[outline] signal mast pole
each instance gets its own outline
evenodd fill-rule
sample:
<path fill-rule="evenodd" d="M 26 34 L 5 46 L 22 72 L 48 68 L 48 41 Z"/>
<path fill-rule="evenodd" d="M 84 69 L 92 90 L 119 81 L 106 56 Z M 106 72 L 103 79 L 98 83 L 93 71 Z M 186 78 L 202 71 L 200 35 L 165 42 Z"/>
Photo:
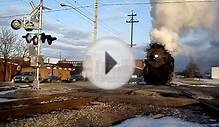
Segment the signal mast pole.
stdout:
<path fill-rule="evenodd" d="M 22 19 L 16 19 L 12 20 L 11 25 L 11 27 L 15 30 L 17 30 L 23 27 L 28 32 L 33 30 L 37 30 L 37 33 L 28 33 L 24 36 L 21 37 L 24 38 L 25 38 L 27 43 L 29 43 L 33 42 L 34 48 L 35 49 L 31 56 L 31 66 L 34 67 L 35 75 L 33 84 L 33 88 L 35 89 L 39 89 L 40 68 L 40 64 L 41 66 L 43 64 L 43 60 L 41 56 L 40 57 L 41 50 L 41 46 L 47 39 L 48 44 L 51 45 L 54 40 L 57 40 L 57 38 L 50 35 L 46 35 L 45 33 L 42 33 L 43 12 L 43 8 L 44 9 L 52 10 L 50 8 L 44 7 L 43 0 L 40 0 L 40 4 L 36 7 L 32 1 L 30 3 L 32 10 L 29 17 L 23 17 L 23 21 Z M 31 36 L 34 35 L 33 37 Z M 36 24 L 36 28 L 35 26 Z"/>
<path fill-rule="evenodd" d="M 131 41 L 130 39 L 131 46 L 130 44 L 131 48 L 136 45 L 134 44 L 133 43 L 133 27 L 134 23 L 138 23 L 139 21 L 138 20 L 134 20 L 134 16 L 138 16 L 137 15 L 136 13 L 135 15 L 132 9 L 132 13 L 133 14 L 127 15 L 132 18 L 128 21 L 125 22 L 127 23 L 131 23 Z"/>
<path fill-rule="evenodd" d="M 41 42 L 40 35 L 42 31 L 42 23 L 43 11 L 42 13 L 43 9 L 43 0 L 40 0 L 39 16 L 38 33 L 38 36 L 37 34 L 38 38 L 38 44 L 36 48 L 37 48 L 37 60 L 38 58 L 37 62 L 36 77 L 37 89 L 39 89 L 39 84 L 40 84 L 39 80 L 40 76 L 39 78 L 40 72 L 40 66 L 39 61 L 38 61 L 40 56 L 41 50 Z"/>

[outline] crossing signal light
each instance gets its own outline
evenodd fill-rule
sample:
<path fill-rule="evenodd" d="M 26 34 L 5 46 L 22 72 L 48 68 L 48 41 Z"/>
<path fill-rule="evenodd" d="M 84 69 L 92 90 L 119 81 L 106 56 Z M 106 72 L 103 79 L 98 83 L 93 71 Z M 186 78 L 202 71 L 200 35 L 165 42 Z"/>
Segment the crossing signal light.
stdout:
<path fill-rule="evenodd" d="M 42 43 L 45 43 L 46 38 L 46 34 L 45 33 L 41 33 L 40 36 Z"/>
<path fill-rule="evenodd" d="M 23 35 L 22 38 L 25 38 L 26 42 L 29 43 L 33 42 L 34 45 L 37 45 L 38 43 L 38 39 L 37 35 L 32 36 L 32 34 L 31 33 L 27 33 L 24 37 Z"/>
<path fill-rule="evenodd" d="M 34 45 L 38 45 L 38 36 L 36 34 L 32 39 Z"/>
<path fill-rule="evenodd" d="M 51 35 L 46 35 L 45 33 L 41 33 L 40 36 L 40 40 L 41 38 L 42 44 L 43 42 L 44 44 L 46 39 L 47 41 L 50 46 L 54 40 L 58 40 L 57 39 L 56 37 L 52 37 Z"/>
<path fill-rule="evenodd" d="M 29 21 L 27 21 L 24 26 L 24 29 L 27 31 L 32 31 L 34 26 L 33 22 Z"/>
<path fill-rule="evenodd" d="M 11 27 L 15 30 L 17 30 L 21 28 L 22 26 L 22 21 L 20 20 L 14 19 L 11 23 Z"/>
<path fill-rule="evenodd" d="M 47 40 L 48 44 L 51 45 L 54 40 L 58 40 L 57 39 L 56 37 L 52 37 L 51 35 L 46 35 L 45 33 L 41 33 L 38 38 L 38 35 L 35 35 L 32 37 L 31 33 L 28 33 L 24 36 L 21 37 L 25 38 L 27 43 L 29 43 L 33 42 L 34 45 L 38 45 L 38 41 L 39 39 L 43 42 L 41 43 L 45 43 L 45 40 Z"/>
<path fill-rule="evenodd" d="M 24 38 L 25 38 L 27 43 L 31 43 L 32 39 L 32 35 L 29 33 L 28 33 L 24 36 L 21 37 Z"/>
<path fill-rule="evenodd" d="M 55 37 L 50 36 L 52 35 L 46 35 L 47 41 L 50 46 L 54 40 L 57 40 L 57 38 Z"/>

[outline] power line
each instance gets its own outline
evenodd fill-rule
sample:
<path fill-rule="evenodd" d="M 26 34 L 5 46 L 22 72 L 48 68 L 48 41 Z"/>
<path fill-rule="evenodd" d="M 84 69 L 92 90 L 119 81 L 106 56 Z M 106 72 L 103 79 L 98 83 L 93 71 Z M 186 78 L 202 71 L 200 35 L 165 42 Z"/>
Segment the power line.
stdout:
<path fill-rule="evenodd" d="M 112 28 L 111 28 L 106 24 L 102 21 L 100 21 L 100 22 L 105 29 L 106 30 L 109 32 L 110 32 L 116 36 L 116 38 L 118 34 L 116 34 Z M 86 20 L 87 18 L 90 22 L 91 20 L 93 24 L 94 22 L 95 21 L 91 18 L 80 9 L 77 9 L 77 12 L 81 12 L 79 13 L 83 15 L 82 16 L 86 17 Z M 72 6 L 73 7 L 75 6 L 70 2 L 66 0 L 66 2 Z M 85 11 L 87 12 L 91 14 L 92 14 L 90 11 L 86 10 Z"/>
<path fill-rule="evenodd" d="M 81 8 L 86 8 L 94 6 L 92 5 L 87 5 L 83 6 L 77 7 L 72 7 L 61 9 L 49 10 L 43 12 L 45 13 L 56 12 L 68 10 L 76 9 Z M 23 14 L 12 15 L 4 16 L 0 16 L 0 18 L 9 18 L 22 16 L 29 15 L 31 14 L 25 13 L 21 13 Z"/>
<path fill-rule="evenodd" d="M 154 4 L 169 4 L 173 3 L 177 4 L 190 3 L 210 3 L 219 2 L 219 0 L 198 0 L 200 1 L 194 0 L 190 0 L 192 1 L 160 1 L 156 2 L 158 1 L 148 2 L 141 2 L 125 3 L 107 3 L 103 4 L 105 3 L 101 4 L 100 8 L 101 7 L 108 6 L 123 6 L 138 5 Z M 45 11 L 45 13 L 50 12 L 56 12 L 75 9 L 82 8 L 86 8 L 94 6 L 92 5 L 84 5 L 86 6 L 82 6 L 73 8 L 69 7 L 71 8 L 60 9 Z M 30 14 L 17 14 L 17 15 L 1 16 L 0 18 L 8 18 L 21 16 L 28 15 Z"/>
<path fill-rule="evenodd" d="M 116 38 L 118 34 L 115 32 L 113 31 L 117 31 L 111 27 L 104 22 L 105 21 L 99 20 L 101 27 L 102 25 L 105 29 L 106 30 L 109 32 L 110 32 L 116 36 Z M 93 15 L 92 12 L 84 8 L 83 8 L 88 14 Z M 82 6 L 76 2 L 75 2 L 78 6 Z M 77 10 L 81 10 L 79 11 L 84 12 L 80 9 Z M 72 5 L 72 4 L 71 3 L 71 5 Z M 86 14 L 85 13 L 85 15 L 86 15 Z"/>
<path fill-rule="evenodd" d="M 78 8 L 75 8 L 74 5 L 70 2 L 66 0 L 68 4 L 72 5 L 68 7 L 70 7 L 74 8 L 74 10 L 78 12 L 79 14 L 83 16 L 89 20 L 90 20 L 93 24 L 94 20 L 88 16 L 82 11 Z M 65 4 L 60 4 L 61 6 Z M 64 5 L 67 6 L 69 5 Z"/>
<path fill-rule="evenodd" d="M 85 8 L 83 8 L 88 14 L 93 15 L 93 12 L 90 11 Z M 77 5 L 78 6 L 82 6 L 82 5 L 78 3 L 78 2 L 73 0 Z M 80 10 L 81 10 L 81 9 L 80 8 Z M 82 12 L 83 12 L 83 11 L 82 10 Z"/>
<path fill-rule="evenodd" d="M 22 13 L 24 14 L 11 15 L 5 16 L 1 16 L 0 18 L 8 18 L 21 16 L 30 15 L 30 14 L 25 13 L 27 14 Z"/>
<path fill-rule="evenodd" d="M 102 25 L 105 29 L 106 30 L 109 32 L 110 32 L 116 36 L 117 38 L 117 34 L 113 32 L 115 31 L 111 30 L 113 29 L 111 28 L 106 24 L 102 21 L 100 21 L 101 24 L 99 25 L 103 24 Z M 93 24 L 94 22 L 95 21 L 91 18 L 84 12 L 80 9 L 77 9 L 77 12 L 81 12 L 79 13 L 84 15 L 81 15 L 85 17 L 90 21 L 92 21 Z M 75 6 L 70 2 L 67 0 L 65 1 L 72 6 L 73 7 Z M 90 11 L 86 10 L 85 10 L 87 13 L 92 15 L 92 13 Z M 81 6 L 78 4 L 77 2 L 78 6 Z"/>
<path fill-rule="evenodd" d="M 191 3 L 208 3 L 219 2 L 218 0 L 197 0 L 199 1 L 195 0 L 190 0 L 192 1 L 159 1 L 145 2 L 139 2 L 125 3 L 106 3 L 101 5 L 102 7 L 107 6 L 121 6 L 128 5 L 126 6 L 131 5 L 141 5 L 152 4 L 150 5 L 155 4 L 173 4 L 171 3 L 176 4 Z"/>

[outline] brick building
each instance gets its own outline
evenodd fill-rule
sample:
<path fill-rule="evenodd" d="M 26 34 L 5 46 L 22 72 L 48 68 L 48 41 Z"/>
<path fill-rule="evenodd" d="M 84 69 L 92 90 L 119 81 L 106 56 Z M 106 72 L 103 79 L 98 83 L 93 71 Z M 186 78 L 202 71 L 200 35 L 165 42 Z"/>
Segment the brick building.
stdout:
<path fill-rule="evenodd" d="M 29 66 L 30 63 L 29 62 L 25 62 L 23 59 L 23 58 L 18 57 L 16 58 L 11 58 L 7 60 L 6 70 L 6 74 L 5 76 L 4 70 L 4 66 L 5 60 L 2 58 L 0 58 L 0 81 L 4 81 L 4 77 L 5 79 L 5 81 L 11 81 L 13 77 L 17 74 L 21 72 L 21 68 Z"/>
<path fill-rule="evenodd" d="M 72 75 L 82 74 L 83 67 L 82 66 L 82 61 L 74 61 L 60 60 L 62 61 L 58 61 L 57 66 L 64 68 L 72 68 L 71 72 L 69 73 Z"/>
<path fill-rule="evenodd" d="M 142 76 L 144 65 L 144 59 L 135 59 L 133 63 L 134 65 L 134 71 L 133 75 L 135 75 L 139 77 Z M 87 65 L 84 67 L 87 68 L 88 72 L 83 71 L 83 76 L 88 77 L 92 75 L 93 74 L 91 69 L 90 72 L 89 69 L 92 66 L 93 66 L 93 62 L 90 56 L 86 56 L 85 58 L 85 62 L 88 62 L 83 64 Z M 96 63 L 96 67 L 99 67 L 97 68 L 96 69 L 96 73 L 99 74 L 99 73 L 101 74 L 105 74 L 105 62 L 100 60 L 101 61 L 97 61 Z M 118 68 L 121 72 L 122 71 L 124 70 L 125 72 L 125 66 L 130 63 L 130 60 L 128 59 L 123 59 L 122 58 L 121 63 L 122 66 Z"/>
<path fill-rule="evenodd" d="M 82 61 L 73 61 L 61 60 L 56 64 L 46 63 L 42 66 L 40 68 L 40 76 L 42 79 L 46 79 L 48 77 L 52 75 L 57 76 L 61 78 L 61 80 L 67 80 L 69 79 L 71 75 L 81 74 L 82 72 Z M 29 72 L 34 71 L 32 67 L 27 67 L 22 69 L 22 72 Z"/>
<path fill-rule="evenodd" d="M 63 61 L 58 61 L 58 63 L 57 64 L 45 63 L 40 68 L 40 76 L 43 80 L 44 79 L 51 75 L 59 76 L 62 80 L 68 80 L 71 75 L 80 74 L 82 73 L 82 61 L 71 61 L 61 60 Z M 7 60 L 7 69 L 5 77 L 6 81 L 11 81 L 15 75 L 16 75 L 22 72 L 35 72 L 35 71 L 34 67 L 31 67 L 29 61 L 24 61 L 24 59 L 22 58 L 13 58 Z M 4 59 L 0 58 L 0 81 L 4 81 Z"/>

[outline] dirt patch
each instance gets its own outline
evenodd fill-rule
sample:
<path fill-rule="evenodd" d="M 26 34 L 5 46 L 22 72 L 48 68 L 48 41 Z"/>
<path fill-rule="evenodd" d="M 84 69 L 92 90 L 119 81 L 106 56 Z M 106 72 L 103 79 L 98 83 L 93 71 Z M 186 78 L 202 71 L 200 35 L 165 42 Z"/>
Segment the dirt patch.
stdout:
<path fill-rule="evenodd" d="M 95 97 L 95 99 L 90 102 L 89 101 L 89 105 L 83 106 L 77 109 L 68 109 L 68 106 L 63 109 L 55 110 L 41 114 L 35 114 L 27 117 L 16 119 L 12 119 L 9 121 L 1 121 L 0 126 L 4 126 L 13 127 L 17 126 L 30 127 L 28 126 L 37 127 L 62 126 L 81 126 L 109 126 L 117 123 L 123 120 L 134 117 L 137 115 L 162 116 L 171 116 L 182 119 L 191 121 L 200 122 L 207 122 L 211 118 L 206 115 L 203 111 L 198 102 L 188 98 L 179 96 L 177 97 L 171 96 L 171 94 L 177 94 L 177 92 L 166 86 L 125 86 L 119 89 L 111 91 L 98 89 L 89 85 L 89 82 L 82 82 L 82 84 L 78 83 L 66 84 L 54 84 L 42 86 L 40 90 L 34 92 L 38 92 L 31 95 L 31 91 L 19 91 L 24 93 L 17 93 L 13 96 L 20 94 L 20 97 L 26 97 L 28 93 L 32 96 L 38 96 L 53 95 L 59 93 L 61 96 L 51 99 L 51 102 L 59 102 L 66 101 L 70 99 L 78 99 L 86 97 Z M 168 96 L 162 95 L 163 93 L 167 93 Z M 63 105 L 69 105 L 67 103 Z"/>

